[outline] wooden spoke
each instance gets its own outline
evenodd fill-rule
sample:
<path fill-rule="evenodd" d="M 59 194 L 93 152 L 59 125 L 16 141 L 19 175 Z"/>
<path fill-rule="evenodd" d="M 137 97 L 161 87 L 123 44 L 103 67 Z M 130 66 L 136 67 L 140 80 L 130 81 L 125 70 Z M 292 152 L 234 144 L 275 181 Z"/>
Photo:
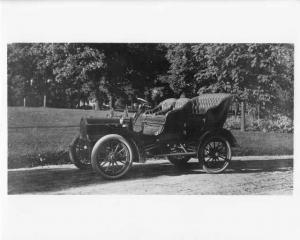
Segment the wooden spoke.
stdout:
<path fill-rule="evenodd" d="M 225 149 L 223 144 L 222 143 L 218 146 L 217 150 L 222 153 L 226 153 L 226 149 Z"/>
<path fill-rule="evenodd" d="M 119 142 L 113 152 L 116 153 L 120 145 Z"/>
<path fill-rule="evenodd" d="M 108 171 L 110 166 L 111 166 L 111 162 L 108 162 L 110 163 L 106 166 L 105 171 L 107 172 Z"/>
<path fill-rule="evenodd" d="M 204 156 L 207 157 L 205 156 L 209 156 L 210 152 L 208 151 L 206 152 L 204 152 Z"/>
<path fill-rule="evenodd" d="M 228 159 L 224 156 L 219 156 L 221 155 L 217 156 L 222 159 L 226 160 Z"/>
<path fill-rule="evenodd" d="M 116 153 L 116 155 L 120 155 L 125 149 L 123 146 L 122 149 Z"/>
<path fill-rule="evenodd" d="M 125 163 L 127 162 L 119 159 L 117 160 L 115 160 L 123 164 L 127 164 Z"/>
<path fill-rule="evenodd" d="M 99 166 L 104 166 L 106 162 L 107 163 L 106 161 L 100 161 L 99 164 Z"/>
<path fill-rule="evenodd" d="M 208 151 L 210 151 L 210 147 L 207 147 L 210 145 L 206 145 L 205 149 L 204 147 L 204 151 L 210 152 Z"/>

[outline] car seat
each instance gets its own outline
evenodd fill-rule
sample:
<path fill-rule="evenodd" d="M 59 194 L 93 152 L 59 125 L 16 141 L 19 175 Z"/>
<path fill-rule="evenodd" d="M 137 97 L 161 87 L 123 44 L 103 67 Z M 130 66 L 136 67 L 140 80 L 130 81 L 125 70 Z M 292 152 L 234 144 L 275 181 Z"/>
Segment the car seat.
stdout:
<path fill-rule="evenodd" d="M 144 128 L 144 132 L 148 135 L 152 135 L 151 133 L 156 131 L 155 129 L 159 127 L 160 125 L 164 123 L 165 119 L 164 115 L 174 107 L 176 100 L 175 98 L 168 98 L 170 99 L 166 99 L 160 103 L 155 108 L 148 110 L 143 113 L 140 114 L 134 118 L 133 123 L 133 131 L 138 132 L 143 132 Z"/>
<path fill-rule="evenodd" d="M 175 98 L 170 98 L 165 100 L 160 103 L 154 108 L 145 112 L 145 114 L 149 114 L 162 115 L 166 114 L 168 111 L 172 110 L 175 104 L 176 100 Z"/>
<path fill-rule="evenodd" d="M 175 132 L 182 128 L 182 120 L 185 118 L 184 107 L 189 101 L 191 99 L 185 98 L 180 98 L 175 101 L 175 103 L 172 103 L 173 108 L 171 109 L 169 108 L 165 115 L 156 115 L 146 114 L 145 117 L 143 124 L 143 134 L 148 135 L 158 135 L 162 133 L 162 132 L 166 127 L 166 122 L 169 118 L 166 131 Z"/>

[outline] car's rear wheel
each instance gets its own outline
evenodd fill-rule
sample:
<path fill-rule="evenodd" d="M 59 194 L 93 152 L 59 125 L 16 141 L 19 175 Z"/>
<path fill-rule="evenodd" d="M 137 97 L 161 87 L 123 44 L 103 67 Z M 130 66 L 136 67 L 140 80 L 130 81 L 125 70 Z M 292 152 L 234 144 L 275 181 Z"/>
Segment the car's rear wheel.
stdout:
<path fill-rule="evenodd" d="M 169 156 L 167 157 L 170 162 L 174 165 L 178 167 L 183 167 L 187 166 L 188 161 L 192 158 L 188 156 Z"/>
<path fill-rule="evenodd" d="M 90 152 L 90 145 L 88 141 L 86 140 L 81 139 L 79 136 L 76 136 L 73 140 L 69 148 L 69 156 L 72 163 L 78 168 L 83 170 L 88 169 L 91 167 Z"/>
<path fill-rule="evenodd" d="M 99 139 L 93 148 L 91 158 L 92 166 L 95 172 L 99 173 L 103 177 L 107 179 L 116 179 L 121 177 L 125 175 L 129 170 L 132 165 L 133 159 L 133 152 L 130 143 L 123 137 L 119 135 L 115 134 L 109 134 Z"/>
<path fill-rule="evenodd" d="M 203 165 L 203 170 L 208 173 L 219 173 L 224 171 L 228 166 L 231 160 L 231 149 L 230 144 L 227 139 L 221 136 L 209 136 L 199 147 L 198 152 L 198 156 L 199 160 Z"/>

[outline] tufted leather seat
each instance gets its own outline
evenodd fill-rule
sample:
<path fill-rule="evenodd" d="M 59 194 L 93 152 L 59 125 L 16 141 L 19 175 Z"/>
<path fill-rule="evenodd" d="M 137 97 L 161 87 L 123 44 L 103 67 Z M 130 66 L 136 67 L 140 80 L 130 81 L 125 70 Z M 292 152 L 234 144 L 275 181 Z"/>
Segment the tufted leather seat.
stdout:
<path fill-rule="evenodd" d="M 175 111 L 178 112 L 176 118 L 184 118 L 186 114 L 181 114 L 181 113 L 177 111 L 179 110 L 185 106 L 190 100 L 191 99 L 185 98 L 176 99 L 172 98 L 171 99 L 167 99 L 159 104 L 162 110 L 158 112 L 157 111 L 155 115 L 151 114 L 155 111 L 146 112 L 144 116 L 143 125 L 143 134 L 150 135 L 159 135 L 162 131 L 164 128 L 165 123 L 167 119 L 167 117 L 170 113 L 172 115 Z M 175 126 L 177 121 L 172 121 L 175 122 Z"/>
<path fill-rule="evenodd" d="M 175 98 L 170 98 L 165 100 L 160 103 L 154 108 L 145 112 L 145 114 L 152 114 L 159 115 L 163 115 L 169 111 L 172 110 L 175 104 L 176 100 Z"/>
<path fill-rule="evenodd" d="M 161 102 L 158 106 L 160 106 L 162 111 L 164 111 L 168 109 L 173 107 L 176 101 L 176 98 L 170 98 L 168 99 L 167 99 Z"/>
<path fill-rule="evenodd" d="M 174 109 L 179 109 L 183 107 L 184 107 L 185 104 L 191 100 L 188 98 L 180 98 L 176 100 L 174 107 Z"/>

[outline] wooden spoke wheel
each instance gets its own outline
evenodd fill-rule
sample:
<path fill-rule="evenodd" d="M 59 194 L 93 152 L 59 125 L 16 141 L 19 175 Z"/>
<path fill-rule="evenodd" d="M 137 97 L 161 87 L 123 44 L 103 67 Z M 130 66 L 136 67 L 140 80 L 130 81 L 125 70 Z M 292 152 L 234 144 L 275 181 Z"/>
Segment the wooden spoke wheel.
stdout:
<path fill-rule="evenodd" d="M 229 143 L 224 137 L 218 136 L 209 136 L 199 148 L 198 153 L 198 157 L 200 162 L 202 162 L 204 171 L 208 173 L 219 173 L 225 170 L 228 166 L 231 160 L 231 148 Z"/>
<path fill-rule="evenodd" d="M 69 154 L 71 162 L 78 168 L 81 169 L 87 169 L 91 167 L 90 154 L 90 145 L 88 141 L 80 138 L 79 136 L 76 136 L 72 142 L 69 149 Z"/>
<path fill-rule="evenodd" d="M 116 179 L 121 177 L 126 174 L 129 170 L 132 164 L 133 160 L 133 152 L 131 146 L 127 140 L 123 137 L 119 135 L 115 134 L 111 134 L 105 136 L 98 140 L 94 147 L 92 151 L 92 165 L 93 169 L 103 177 L 107 179 Z"/>

